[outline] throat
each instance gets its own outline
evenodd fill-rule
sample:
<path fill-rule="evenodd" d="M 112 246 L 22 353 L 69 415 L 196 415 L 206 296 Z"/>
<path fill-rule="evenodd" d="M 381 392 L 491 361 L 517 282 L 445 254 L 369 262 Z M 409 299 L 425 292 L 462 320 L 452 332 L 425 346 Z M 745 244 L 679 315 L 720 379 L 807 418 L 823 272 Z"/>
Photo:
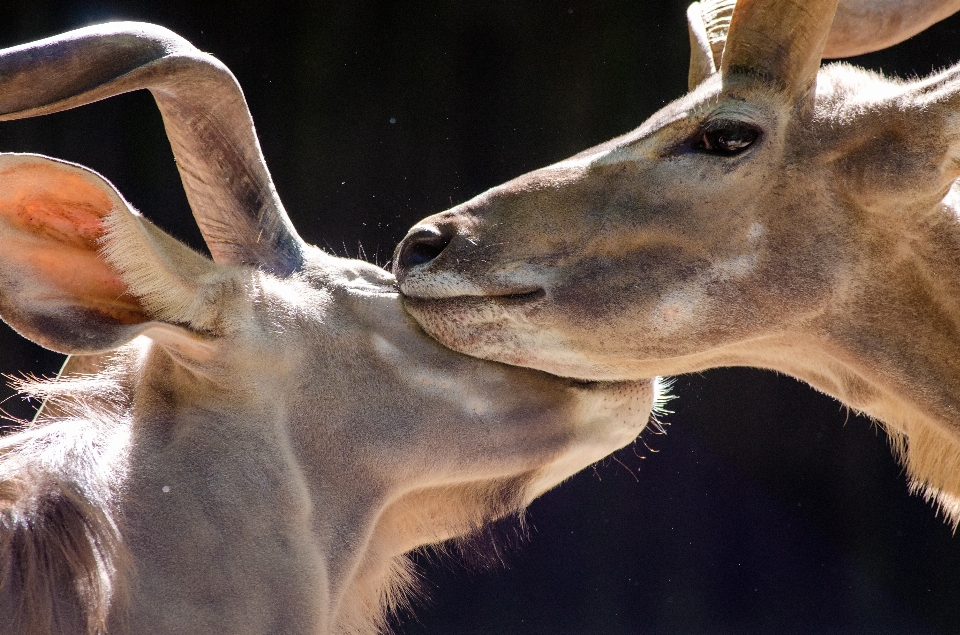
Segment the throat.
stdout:
<path fill-rule="evenodd" d="M 939 507 L 954 528 L 960 523 L 960 388 L 957 381 L 960 376 L 960 366 L 953 368 L 954 355 L 906 355 L 902 340 L 889 347 L 876 341 L 853 352 L 845 346 L 808 356 L 805 362 L 776 365 L 776 369 L 799 378 L 878 422 L 888 434 L 892 450 L 904 467 L 912 489 Z M 883 338 L 888 345 L 891 339 Z"/>

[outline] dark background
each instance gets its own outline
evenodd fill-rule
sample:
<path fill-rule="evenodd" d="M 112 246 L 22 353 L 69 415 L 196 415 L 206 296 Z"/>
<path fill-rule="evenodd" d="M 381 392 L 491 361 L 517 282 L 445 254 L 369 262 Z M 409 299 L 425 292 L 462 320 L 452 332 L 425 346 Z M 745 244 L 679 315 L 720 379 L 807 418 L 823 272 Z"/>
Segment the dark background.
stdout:
<path fill-rule="evenodd" d="M 960 540 L 918 497 L 911 497 L 882 431 L 793 379 L 750 369 L 723 369 L 676 379 L 667 435 L 645 434 L 638 443 L 544 496 L 529 509 L 527 539 L 501 550 L 508 567 L 465 568 L 454 558 L 420 557 L 432 599 L 396 625 L 404 635 L 491 633 L 561 635 L 618 634 L 960 633 Z M 334 252 L 384 263 L 410 224 L 523 172 L 548 164 L 637 126 L 658 108 L 685 91 L 688 50 L 683 1 L 387 2 L 344 0 L 333 2 L 47 2 L 0 4 L 0 48 L 108 19 L 142 19 L 167 26 L 223 60 L 234 71 L 246 93 L 279 192 L 303 237 Z M 157 112 L 147 94 L 136 94 L 41 119 L 0 124 L 0 150 L 39 152 L 88 165 L 111 179 L 132 203 L 171 233 L 200 247 Z M 899 75 L 922 75 L 960 59 L 960 20 L 953 19 L 892 50 L 858 59 L 858 63 Z M 37 348 L 0 324 L 0 372 L 55 373 L 60 357 Z M 12 397 L 3 407 L 27 417 L 31 407 Z"/>

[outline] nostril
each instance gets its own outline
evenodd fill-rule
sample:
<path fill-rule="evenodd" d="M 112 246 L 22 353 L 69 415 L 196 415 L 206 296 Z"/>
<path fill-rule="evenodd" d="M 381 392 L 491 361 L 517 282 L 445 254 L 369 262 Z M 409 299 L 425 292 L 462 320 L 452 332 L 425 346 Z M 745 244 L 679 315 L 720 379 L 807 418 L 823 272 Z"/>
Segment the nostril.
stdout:
<path fill-rule="evenodd" d="M 414 229 L 401 243 L 398 247 L 392 268 L 398 279 L 402 279 L 411 268 L 429 263 L 438 257 L 448 245 L 452 237 L 452 233 L 430 226 L 422 226 Z"/>
<path fill-rule="evenodd" d="M 404 265 L 410 267 L 428 263 L 437 257 L 443 250 L 442 246 L 426 243 L 417 243 L 411 245 L 404 253 Z"/>

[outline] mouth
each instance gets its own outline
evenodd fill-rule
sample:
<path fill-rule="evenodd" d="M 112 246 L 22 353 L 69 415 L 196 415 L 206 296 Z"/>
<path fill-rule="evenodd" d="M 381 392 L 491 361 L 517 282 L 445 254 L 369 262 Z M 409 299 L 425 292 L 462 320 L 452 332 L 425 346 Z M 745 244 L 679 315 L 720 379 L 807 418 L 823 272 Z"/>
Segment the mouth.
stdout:
<path fill-rule="evenodd" d="M 432 289 L 401 289 L 402 304 L 413 320 L 431 337 L 448 348 L 469 356 L 516 367 L 527 368 L 564 381 L 568 387 L 591 392 L 618 391 L 646 385 L 651 379 L 623 372 L 600 362 L 581 362 L 561 332 L 552 327 L 551 294 L 545 287 L 512 285 L 499 287 L 490 286 L 469 288 L 465 285 L 453 288 L 437 285 Z"/>
<path fill-rule="evenodd" d="M 479 295 L 475 294 L 467 294 L 438 297 L 421 297 L 410 295 L 402 295 L 406 304 L 418 307 L 449 305 L 467 306 L 474 305 L 521 306 L 535 303 L 546 298 L 546 291 L 541 288 L 511 290 L 501 293 L 496 292 Z"/>
<path fill-rule="evenodd" d="M 541 288 L 528 291 L 521 291 L 502 294 L 479 296 L 497 304 L 508 305 L 520 305 L 534 302 L 546 298 L 546 291 Z"/>

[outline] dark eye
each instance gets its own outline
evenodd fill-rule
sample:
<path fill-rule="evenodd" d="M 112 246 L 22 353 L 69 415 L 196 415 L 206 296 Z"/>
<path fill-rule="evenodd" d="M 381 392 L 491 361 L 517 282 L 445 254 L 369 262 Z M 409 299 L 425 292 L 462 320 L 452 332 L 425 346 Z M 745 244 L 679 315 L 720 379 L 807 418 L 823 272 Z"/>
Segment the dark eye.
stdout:
<path fill-rule="evenodd" d="M 745 150 L 758 139 L 760 132 L 757 128 L 739 121 L 727 120 L 711 121 L 703 129 L 693 143 L 694 149 L 723 156 L 734 156 Z"/>

